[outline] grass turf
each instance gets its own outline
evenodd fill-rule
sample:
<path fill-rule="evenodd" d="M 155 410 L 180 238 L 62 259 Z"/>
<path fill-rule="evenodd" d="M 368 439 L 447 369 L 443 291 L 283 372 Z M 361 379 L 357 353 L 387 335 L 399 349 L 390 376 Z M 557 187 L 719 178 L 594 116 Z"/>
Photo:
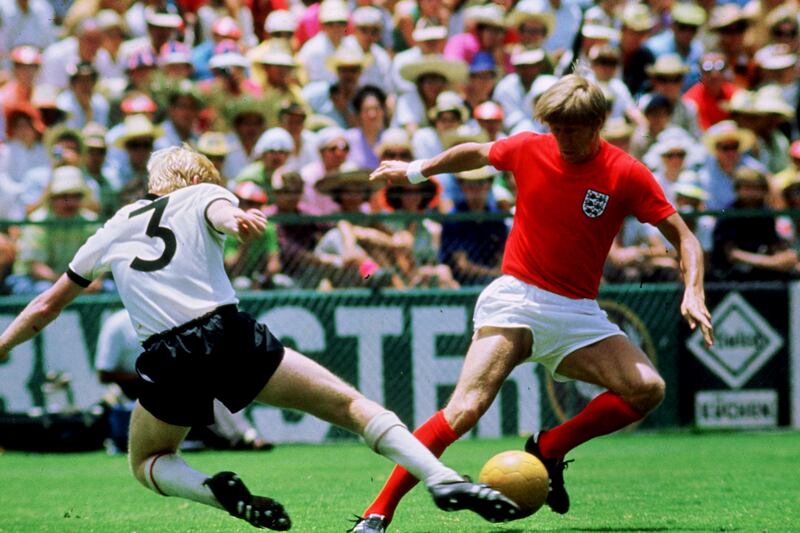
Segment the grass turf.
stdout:
<path fill-rule="evenodd" d="M 568 456 L 576 460 L 565 474 L 573 503 L 571 512 L 563 517 L 544 509 L 526 520 L 493 526 L 466 512 L 447 514 L 437 510 L 425 491 L 417 486 L 403 502 L 390 529 L 391 533 L 452 533 L 552 531 L 604 532 L 669 531 L 681 532 L 706 531 L 800 531 L 800 432 L 684 434 L 680 433 L 620 434 L 589 442 Z M 7 451 L 0 456 L 0 532 L 225 532 L 253 530 L 250 526 L 219 511 L 175 498 L 162 498 L 139 486 L 129 474 L 124 457 L 103 454 L 39 455 Z M 347 519 L 353 512 L 361 512 L 385 481 L 390 469 L 387 462 L 356 443 L 315 446 L 286 445 L 269 452 L 199 452 L 185 455 L 190 465 L 209 473 L 227 469 L 238 472 L 254 492 L 272 496 L 285 504 L 293 519 L 293 532 L 344 532 L 349 526 Z M 495 440 L 468 440 L 454 444 L 443 459 L 457 470 L 476 476 L 483 462 L 497 452 L 521 447 L 523 438 Z"/>

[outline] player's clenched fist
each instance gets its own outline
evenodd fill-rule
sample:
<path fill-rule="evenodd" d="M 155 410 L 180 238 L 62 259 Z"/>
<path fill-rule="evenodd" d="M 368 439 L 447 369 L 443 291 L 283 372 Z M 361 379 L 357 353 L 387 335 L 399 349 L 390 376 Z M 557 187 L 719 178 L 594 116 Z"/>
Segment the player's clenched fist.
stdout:
<path fill-rule="evenodd" d="M 266 226 L 266 216 L 259 209 L 250 209 L 247 211 L 243 211 L 235 216 L 235 220 L 237 225 L 236 233 L 239 241 L 246 242 L 262 235 Z"/>
<path fill-rule="evenodd" d="M 403 183 L 407 182 L 406 174 L 409 163 L 404 161 L 396 161 L 388 160 L 382 162 L 379 167 L 370 174 L 370 180 L 383 179 L 391 181 L 393 183 Z"/>

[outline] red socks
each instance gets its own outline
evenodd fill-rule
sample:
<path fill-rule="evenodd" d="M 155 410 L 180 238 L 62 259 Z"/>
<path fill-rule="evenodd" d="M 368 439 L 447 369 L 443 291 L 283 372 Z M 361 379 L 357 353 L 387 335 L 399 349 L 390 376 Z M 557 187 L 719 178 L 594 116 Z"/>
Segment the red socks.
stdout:
<path fill-rule="evenodd" d="M 634 409 L 618 395 L 610 392 L 605 392 L 593 399 L 578 415 L 556 427 L 540 433 L 538 443 L 541 453 L 547 458 L 562 458 L 571 450 L 581 444 L 595 437 L 613 432 L 641 419 L 643 415 Z"/>
<path fill-rule="evenodd" d="M 418 480 L 400 466 L 396 466 L 379 494 L 368 509 L 364 511 L 364 516 L 371 514 L 379 514 L 386 517 L 387 522 L 391 521 L 396 508 L 403 496 L 417 484 Z M 444 416 L 443 411 L 439 411 L 418 428 L 413 435 L 438 458 L 448 446 L 457 440 L 459 436 L 452 428 Z"/>

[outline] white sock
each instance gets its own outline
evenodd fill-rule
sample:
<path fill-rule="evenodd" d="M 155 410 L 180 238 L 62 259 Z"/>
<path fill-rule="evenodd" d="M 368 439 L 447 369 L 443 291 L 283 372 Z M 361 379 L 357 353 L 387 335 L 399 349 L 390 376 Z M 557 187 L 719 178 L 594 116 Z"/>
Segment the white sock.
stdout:
<path fill-rule="evenodd" d="M 408 430 L 395 414 L 389 411 L 384 411 L 373 417 L 367 424 L 364 430 L 364 438 L 370 448 L 393 461 L 404 468 L 415 477 L 423 482 L 427 487 L 445 481 L 462 481 L 463 477 L 443 464 L 415 437 Z"/>
<path fill-rule="evenodd" d="M 177 496 L 222 509 L 222 507 L 208 487 L 202 484 L 209 476 L 191 468 L 187 464 L 182 458 L 175 454 L 162 454 L 150 456 L 145 462 L 145 478 L 149 487 L 154 491 L 165 496 Z"/>

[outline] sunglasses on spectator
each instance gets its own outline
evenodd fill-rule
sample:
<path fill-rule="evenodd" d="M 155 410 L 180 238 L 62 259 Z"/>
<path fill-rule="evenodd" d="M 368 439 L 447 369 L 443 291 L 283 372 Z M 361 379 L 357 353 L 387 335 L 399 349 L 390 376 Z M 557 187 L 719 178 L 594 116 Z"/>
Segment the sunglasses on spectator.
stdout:
<path fill-rule="evenodd" d="M 724 60 L 720 59 L 716 60 L 710 60 L 704 61 L 701 65 L 701 70 L 704 72 L 720 72 L 725 70 L 726 64 Z"/>
<path fill-rule="evenodd" d="M 616 59 L 610 58 L 606 58 L 600 57 L 602 58 L 597 58 L 593 63 L 600 66 L 613 67 L 617 67 L 619 63 Z"/>
<path fill-rule="evenodd" d="M 719 29 L 720 34 L 730 34 L 743 33 L 746 29 L 747 26 L 746 23 L 739 22 Z"/>
<path fill-rule="evenodd" d="M 395 151 L 393 150 L 385 150 L 382 155 L 382 157 L 387 159 L 408 160 L 412 159 L 412 155 L 410 151 L 402 150 Z"/>
<path fill-rule="evenodd" d="M 356 29 L 361 32 L 368 35 L 377 36 L 381 36 L 381 30 L 379 27 L 371 26 L 357 26 Z"/>
<path fill-rule="evenodd" d="M 290 31 L 278 31 L 270 33 L 270 36 L 276 38 L 290 39 L 293 37 L 294 33 Z"/>
<path fill-rule="evenodd" d="M 349 144 L 342 142 L 323 147 L 321 150 L 326 151 L 340 150 L 343 151 L 349 151 L 350 147 Z"/>
<path fill-rule="evenodd" d="M 685 151 L 676 151 L 672 152 L 667 152 L 663 154 L 662 153 L 662 157 L 670 159 L 677 158 L 683 158 L 687 155 Z"/>
<path fill-rule="evenodd" d="M 676 23 L 675 28 L 678 31 L 693 32 L 697 32 L 698 30 L 698 26 L 690 25 L 691 24 Z"/>
<path fill-rule="evenodd" d="M 524 26 L 525 25 L 518 27 L 518 32 L 521 34 L 525 34 L 535 36 L 543 36 L 547 35 L 547 31 L 546 27 L 542 27 Z"/>
<path fill-rule="evenodd" d="M 771 31 L 772 35 L 777 38 L 796 38 L 798 35 L 798 29 L 788 30 L 782 30 L 776 28 Z"/>
<path fill-rule="evenodd" d="M 662 83 L 672 83 L 670 84 L 678 83 L 682 83 L 683 79 L 683 75 L 676 75 L 672 76 L 666 75 L 655 75 L 655 81 Z"/>
<path fill-rule="evenodd" d="M 740 146 L 741 145 L 737 142 L 732 142 L 728 143 L 720 143 L 716 145 L 717 150 L 722 151 L 738 151 Z"/>
<path fill-rule="evenodd" d="M 150 150 L 153 146 L 153 142 L 149 141 L 135 141 L 131 142 L 125 143 L 125 148 L 133 150 Z"/>

